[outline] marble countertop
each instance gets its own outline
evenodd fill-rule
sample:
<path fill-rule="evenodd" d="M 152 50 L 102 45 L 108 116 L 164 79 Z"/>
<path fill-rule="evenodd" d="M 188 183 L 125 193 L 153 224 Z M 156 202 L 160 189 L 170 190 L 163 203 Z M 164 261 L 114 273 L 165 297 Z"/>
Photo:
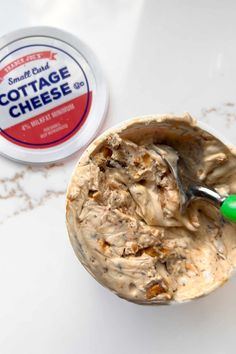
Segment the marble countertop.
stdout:
<path fill-rule="evenodd" d="M 160 307 L 145 307 L 128 303 L 118 298 L 95 282 L 77 261 L 69 242 L 65 225 L 65 193 L 70 176 L 81 151 L 65 161 L 41 167 L 21 165 L 0 156 L 0 354 L 80 354 L 157 353 L 235 353 L 234 342 L 236 327 L 236 277 L 232 278 L 226 285 L 205 298 L 178 306 Z M 22 27 L 37 25 L 51 25 L 72 32 L 89 44 L 99 58 L 109 83 L 110 93 L 110 105 L 108 115 L 102 130 L 119 122 L 135 116 L 157 113 L 180 113 L 188 111 L 199 120 L 209 125 L 236 145 L 236 21 L 236 3 L 232 0 L 223 2 L 186 0 L 180 1 L 110 0 L 39 0 L 8 0 L 1 3 L 0 22 L 0 35 Z"/>

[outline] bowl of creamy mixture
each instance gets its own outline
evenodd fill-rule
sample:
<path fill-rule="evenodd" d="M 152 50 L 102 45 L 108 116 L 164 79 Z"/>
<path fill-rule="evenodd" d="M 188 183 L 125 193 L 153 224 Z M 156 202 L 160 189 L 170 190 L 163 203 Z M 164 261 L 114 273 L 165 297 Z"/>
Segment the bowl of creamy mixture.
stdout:
<path fill-rule="evenodd" d="M 209 293 L 221 285 L 231 276 L 236 264 L 236 225 L 223 219 L 216 207 L 201 199 L 193 200 L 183 215 L 180 211 L 180 197 L 174 177 L 162 157 L 154 153 L 151 144 L 167 145 L 175 149 L 184 160 L 198 180 L 215 189 L 223 195 L 236 192 L 236 152 L 195 121 L 188 113 L 180 116 L 167 115 L 135 118 L 105 132 L 94 141 L 83 154 L 75 169 L 67 191 L 67 208 L 66 215 L 68 232 L 74 251 L 83 265 L 96 280 L 122 298 L 140 304 L 165 304 L 182 302 L 200 297 Z"/>

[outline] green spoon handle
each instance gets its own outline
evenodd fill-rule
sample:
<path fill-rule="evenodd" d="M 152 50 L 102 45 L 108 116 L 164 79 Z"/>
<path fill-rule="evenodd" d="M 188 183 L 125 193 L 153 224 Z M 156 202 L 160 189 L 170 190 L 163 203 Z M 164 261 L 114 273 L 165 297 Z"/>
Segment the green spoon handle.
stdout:
<path fill-rule="evenodd" d="M 227 219 L 233 222 L 236 222 L 236 195 L 230 195 L 224 199 L 221 205 L 220 210 L 221 214 Z"/>

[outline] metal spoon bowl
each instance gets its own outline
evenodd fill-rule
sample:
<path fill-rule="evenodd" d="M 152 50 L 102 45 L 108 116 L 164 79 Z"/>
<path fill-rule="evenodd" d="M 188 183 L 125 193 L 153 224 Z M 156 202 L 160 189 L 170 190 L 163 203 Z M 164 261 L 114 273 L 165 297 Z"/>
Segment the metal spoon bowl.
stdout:
<path fill-rule="evenodd" d="M 184 213 L 190 202 L 195 199 L 199 198 L 204 199 L 208 201 L 212 204 L 219 208 L 223 216 L 231 221 L 236 222 L 236 195 L 222 196 L 215 190 L 204 185 L 195 178 L 183 159 L 176 150 L 169 146 L 163 145 L 151 144 L 150 147 L 153 151 L 163 158 L 169 167 L 176 181 L 177 187 L 179 191 L 180 197 L 180 209 L 181 213 Z"/>

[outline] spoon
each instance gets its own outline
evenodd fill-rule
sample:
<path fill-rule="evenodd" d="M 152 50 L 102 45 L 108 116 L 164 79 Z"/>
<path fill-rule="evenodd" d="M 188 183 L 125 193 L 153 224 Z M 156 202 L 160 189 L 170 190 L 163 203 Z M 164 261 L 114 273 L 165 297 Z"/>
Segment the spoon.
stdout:
<path fill-rule="evenodd" d="M 201 198 L 207 200 L 214 205 L 219 208 L 222 215 L 227 219 L 231 221 L 236 222 L 236 195 L 221 196 L 218 192 L 204 185 L 199 183 L 194 177 L 182 158 L 179 156 L 178 152 L 171 147 L 165 145 L 161 145 L 151 144 L 150 147 L 152 150 L 162 157 L 169 167 L 176 181 L 180 196 L 180 210 L 182 214 L 185 211 L 189 204 L 193 199 Z"/>

